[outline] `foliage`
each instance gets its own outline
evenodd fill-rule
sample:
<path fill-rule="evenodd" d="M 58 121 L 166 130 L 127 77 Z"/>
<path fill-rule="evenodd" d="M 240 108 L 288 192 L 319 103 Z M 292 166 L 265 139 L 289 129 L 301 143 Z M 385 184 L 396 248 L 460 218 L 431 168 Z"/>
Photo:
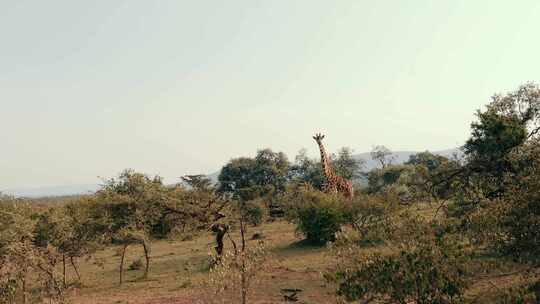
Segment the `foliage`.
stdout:
<path fill-rule="evenodd" d="M 246 218 L 246 222 L 254 226 L 257 226 L 263 223 L 263 222 L 267 216 L 268 211 L 262 199 L 257 199 L 248 201 L 243 204 L 244 213 Z"/>
<path fill-rule="evenodd" d="M 54 266 L 59 256 L 55 249 L 50 247 L 44 248 L 36 247 L 32 241 L 33 237 L 34 222 L 31 218 L 31 209 L 22 202 L 12 201 L 7 202 L 3 200 L 0 204 L 0 245 L 0 303 L 12 303 L 16 297 L 22 297 L 24 303 L 29 295 L 28 283 L 32 282 L 41 286 L 37 296 L 60 302 L 64 300 L 63 285 L 58 281 L 58 277 Z"/>
<path fill-rule="evenodd" d="M 479 122 L 471 124 L 472 132 L 471 138 L 467 142 L 464 147 L 465 154 L 468 159 L 469 176 L 473 178 L 475 183 L 483 190 L 488 198 L 493 198 L 498 197 L 504 191 L 506 186 L 504 182 L 505 174 L 513 172 L 515 168 L 508 156 L 513 149 L 523 144 L 527 137 L 527 132 L 525 127 L 522 122 L 515 117 L 506 117 L 492 111 L 487 111 L 482 113 L 478 112 Z"/>
<path fill-rule="evenodd" d="M 490 199 L 501 197 L 512 183 L 514 175 L 519 174 L 520 166 L 512 159 L 514 154 L 525 144 L 535 138 L 540 128 L 539 124 L 540 118 L 540 88 L 530 82 L 522 86 L 515 91 L 504 95 L 495 95 L 487 106 L 487 110 L 483 112 L 477 111 L 478 121 L 471 123 L 471 136 L 463 148 L 467 162 L 464 167 L 449 171 L 443 181 L 459 180 L 462 186 L 469 189 L 468 193 L 478 192 L 485 198 Z M 471 199 L 472 204 L 477 203 Z"/>
<path fill-rule="evenodd" d="M 166 196 L 167 200 L 162 202 L 160 216 L 156 225 L 152 227 L 153 232 L 151 236 L 162 238 L 175 234 L 192 235 L 207 229 L 219 218 L 225 217 L 229 213 L 230 203 L 228 199 L 216 193 L 215 187 L 191 187 L 187 189 L 181 186 L 175 187 L 166 189 Z"/>
<path fill-rule="evenodd" d="M 297 183 L 301 183 L 310 184 L 313 188 L 317 189 L 322 190 L 325 182 L 325 178 L 323 174 L 321 165 L 319 160 L 308 158 L 307 149 L 303 149 L 299 151 L 299 154 L 295 157 L 295 161 L 290 170 L 290 179 Z"/>
<path fill-rule="evenodd" d="M 322 190 L 326 180 L 323 174 L 321 164 L 319 160 L 308 158 L 306 149 L 302 149 L 296 157 L 294 163 L 290 168 L 289 176 L 292 181 L 296 183 L 304 183 L 309 184 L 316 189 Z M 352 180 L 359 178 L 361 175 L 360 171 L 363 165 L 363 161 L 353 157 L 351 148 L 344 147 L 339 149 L 337 155 L 333 154 L 329 156 L 332 167 L 337 175 L 347 179 Z"/>
<path fill-rule="evenodd" d="M 258 241 L 252 246 L 246 247 L 243 251 L 235 250 L 225 252 L 222 256 L 219 263 L 210 270 L 209 284 L 215 294 L 219 294 L 218 299 L 213 295 L 213 299 L 212 303 L 247 303 L 248 298 L 252 295 L 254 286 L 259 283 L 259 276 L 264 270 L 268 268 L 269 256 L 263 242 Z"/>
<path fill-rule="evenodd" d="M 527 83 L 516 90 L 505 95 L 495 95 L 485 112 L 477 112 L 478 120 L 471 125 L 471 137 L 464 147 L 467 163 L 449 169 L 438 176 L 440 180 L 435 182 L 438 186 L 454 184 L 453 202 L 448 209 L 448 215 L 457 220 L 462 231 L 469 235 L 472 241 L 485 243 L 493 248 L 500 248 L 503 252 L 522 259 L 526 257 L 533 258 L 538 254 L 537 248 L 539 243 L 538 228 L 539 215 L 537 211 L 539 166 L 540 152 L 538 148 L 538 125 L 540 118 L 540 87 Z"/>
<path fill-rule="evenodd" d="M 392 155 L 392 151 L 386 147 L 382 145 L 379 145 L 374 147 L 370 153 L 372 159 L 379 162 L 382 168 L 384 168 L 392 164 L 394 158 Z"/>
<path fill-rule="evenodd" d="M 390 195 L 379 194 L 373 195 L 365 195 L 357 195 L 350 204 L 345 205 L 344 217 L 347 224 L 350 224 L 353 229 L 359 234 L 359 241 L 362 243 L 371 244 L 380 242 L 388 238 L 394 225 L 393 218 L 399 209 L 399 202 L 397 198 Z"/>
<path fill-rule="evenodd" d="M 423 166 L 430 172 L 437 170 L 440 166 L 449 161 L 448 158 L 440 155 L 436 155 L 428 151 L 417 153 L 409 156 L 409 160 L 404 164 L 408 165 L 419 166 Z"/>
<path fill-rule="evenodd" d="M 503 251 L 517 258 L 530 260 L 536 263 L 540 263 L 540 144 L 535 140 L 521 150 L 518 157 L 523 160 L 528 164 L 513 181 L 505 193 L 501 201 L 505 203 L 501 209 L 499 225 L 503 236 L 499 240 Z"/>
<path fill-rule="evenodd" d="M 429 225 L 416 221 L 407 223 L 408 236 L 400 240 L 398 253 L 384 254 L 377 253 L 369 254 L 363 254 L 356 246 L 340 248 L 336 254 L 338 263 L 336 272 L 327 275 L 328 280 L 337 284 L 337 294 L 348 301 L 371 301 L 375 300 L 387 303 L 460 303 L 464 291 L 468 285 L 466 271 L 466 259 L 461 249 L 454 241 L 443 235 L 439 235 Z"/>
<path fill-rule="evenodd" d="M 181 178 L 183 182 L 187 184 L 190 188 L 197 190 L 204 191 L 212 191 L 214 186 L 212 180 L 205 175 L 186 175 Z"/>
<path fill-rule="evenodd" d="M 414 168 L 413 166 L 403 165 L 390 165 L 383 168 L 378 169 L 374 169 L 368 173 L 368 191 L 371 193 L 375 193 L 379 192 L 385 188 L 389 186 L 397 183 L 404 184 L 404 180 L 400 179 L 404 173 L 410 173 Z"/>
<path fill-rule="evenodd" d="M 218 178 L 219 182 L 219 192 L 231 194 L 233 198 L 245 201 L 276 192 L 284 191 L 287 180 L 289 167 L 289 162 L 285 154 L 281 152 L 278 153 L 268 149 L 259 150 L 254 158 L 241 157 L 232 160 L 223 167 Z"/>
<path fill-rule="evenodd" d="M 258 276 L 268 265 L 268 253 L 262 240 L 258 240 L 255 246 L 252 246 L 248 243 L 247 236 L 249 213 L 245 212 L 249 209 L 244 206 L 247 202 L 241 202 L 232 211 L 239 225 L 240 240 L 236 241 L 230 234 L 229 237 L 233 250 L 222 252 L 218 249 L 218 255 L 213 259 L 215 262 L 210 272 L 209 284 L 212 288 L 214 294 L 220 294 L 218 303 L 239 303 L 246 304 L 253 291 L 254 285 L 258 283 Z M 214 295 L 208 301 L 212 303 L 217 302 Z M 224 233 L 230 233 L 226 229 Z"/>
<path fill-rule="evenodd" d="M 362 160 L 357 159 L 353 158 L 352 151 L 350 148 L 344 147 L 340 149 L 339 148 L 337 156 L 332 155 L 331 159 L 331 163 L 334 170 L 336 174 L 344 178 L 349 180 L 353 180 L 360 177 L 360 170 L 364 164 Z"/>
<path fill-rule="evenodd" d="M 288 204 L 287 209 L 287 216 L 289 220 L 297 225 L 297 231 L 302 233 L 309 242 L 316 244 L 324 244 L 335 239 L 335 234 L 339 231 L 346 220 L 344 213 L 344 200 L 338 195 L 321 193 L 323 192 L 315 191 L 309 187 L 300 187 L 292 190 L 286 197 Z"/>
<path fill-rule="evenodd" d="M 512 117 L 520 121 L 524 125 L 527 130 L 527 138 L 532 139 L 537 136 L 540 129 L 540 86 L 532 82 L 529 82 L 522 85 L 515 90 L 506 94 L 497 94 L 492 97 L 492 102 L 487 106 L 489 111 L 495 112 L 502 116 L 508 117 Z"/>
<path fill-rule="evenodd" d="M 515 287 L 504 290 L 503 296 L 499 296 L 495 302 L 495 304 L 521 304 L 538 303 L 538 300 L 540 300 L 540 282 L 536 282 L 536 283 L 528 285 Z"/>
<path fill-rule="evenodd" d="M 101 237 L 94 221 L 90 215 L 93 211 L 90 209 L 94 206 L 92 199 L 87 197 L 83 197 L 78 200 L 57 208 L 52 208 L 36 216 L 37 221 L 34 230 L 34 243 L 38 246 L 44 248 L 51 246 L 55 248 L 62 255 L 63 259 L 64 274 L 65 276 L 65 259 L 68 258 L 80 281 L 80 273 L 77 264 L 77 258 L 83 257 L 92 254 L 100 247 Z M 64 277 L 64 285 L 66 281 L 66 277 Z"/>
<path fill-rule="evenodd" d="M 119 176 L 117 180 L 113 178 L 107 181 L 103 187 L 96 194 L 96 198 L 99 204 L 97 207 L 102 213 L 102 221 L 107 224 L 102 226 L 104 235 L 107 235 L 110 242 L 121 245 L 123 249 L 120 267 L 120 283 L 122 283 L 123 265 L 125 251 L 129 245 L 140 244 L 144 249 L 146 261 L 146 266 L 144 276 L 147 276 L 150 268 L 150 241 L 151 233 L 156 231 L 152 228 L 158 225 L 163 213 L 163 206 L 167 204 L 166 188 L 163 186 L 162 179 L 158 176 L 150 177 L 144 174 L 138 173 L 131 170 L 125 170 Z"/>

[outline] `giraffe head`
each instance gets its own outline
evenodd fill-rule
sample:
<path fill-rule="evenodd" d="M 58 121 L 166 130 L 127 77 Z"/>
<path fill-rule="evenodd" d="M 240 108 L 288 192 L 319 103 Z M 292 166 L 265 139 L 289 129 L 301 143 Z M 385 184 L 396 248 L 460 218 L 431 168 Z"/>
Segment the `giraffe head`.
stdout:
<path fill-rule="evenodd" d="M 316 142 L 320 144 L 324 138 L 326 136 L 321 134 L 322 133 L 318 133 L 314 135 L 313 138 Z"/>

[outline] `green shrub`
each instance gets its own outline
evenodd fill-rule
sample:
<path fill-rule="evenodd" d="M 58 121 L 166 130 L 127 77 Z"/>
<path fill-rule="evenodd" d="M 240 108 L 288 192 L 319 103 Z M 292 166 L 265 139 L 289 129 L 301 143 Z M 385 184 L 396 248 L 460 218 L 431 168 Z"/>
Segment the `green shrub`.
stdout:
<path fill-rule="evenodd" d="M 324 244 L 335 239 L 335 234 L 340 230 L 342 225 L 345 223 L 344 208 L 345 203 L 340 195 L 331 195 L 327 194 L 307 188 L 302 188 L 289 193 L 287 201 L 289 205 L 287 209 L 287 216 L 289 220 L 297 225 L 297 231 L 303 234 L 309 243 L 320 244 Z"/>
<path fill-rule="evenodd" d="M 527 304 L 540 303 L 540 281 L 537 282 L 522 284 L 501 290 L 496 293 L 493 302 L 497 304 Z"/>
<path fill-rule="evenodd" d="M 388 238 L 392 231 L 395 225 L 392 218 L 396 216 L 396 211 L 398 211 L 400 206 L 397 197 L 380 194 L 374 195 L 357 195 L 350 204 L 346 204 L 344 216 L 347 224 L 350 224 L 353 229 L 358 233 L 358 241 L 364 244 L 369 244 L 378 243 Z"/>
<path fill-rule="evenodd" d="M 463 293 L 468 285 L 465 269 L 464 257 L 454 245 L 442 239 L 424 239 L 415 246 L 405 247 L 397 254 L 388 255 L 374 254 L 358 258 L 347 266 L 339 269 L 334 275 L 326 278 L 338 283 L 337 294 L 348 301 L 367 300 L 378 300 L 382 303 L 416 303 L 423 304 L 460 303 Z"/>
<path fill-rule="evenodd" d="M 245 202 L 243 206 L 246 218 L 249 224 L 254 225 L 252 226 L 257 226 L 264 222 L 266 218 L 268 213 L 267 208 L 264 203 L 261 199 L 257 199 Z"/>

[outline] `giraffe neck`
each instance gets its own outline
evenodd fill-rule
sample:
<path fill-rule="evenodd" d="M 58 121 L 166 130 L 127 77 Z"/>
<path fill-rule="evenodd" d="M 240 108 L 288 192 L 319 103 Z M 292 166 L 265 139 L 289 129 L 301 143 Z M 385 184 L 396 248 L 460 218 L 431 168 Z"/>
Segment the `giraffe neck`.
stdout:
<path fill-rule="evenodd" d="M 329 159 L 322 143 L 317 143 L 319 144 L 321 159 L 321 164 L 323 173 L 327 179 L 332 176 L 333 176 L 333 172 Z"/>

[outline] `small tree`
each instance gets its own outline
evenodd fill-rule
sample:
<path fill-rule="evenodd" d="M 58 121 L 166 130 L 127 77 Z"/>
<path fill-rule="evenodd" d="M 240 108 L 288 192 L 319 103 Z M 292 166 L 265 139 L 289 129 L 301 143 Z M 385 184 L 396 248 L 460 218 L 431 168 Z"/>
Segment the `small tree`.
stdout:
<path fill-rule="evenodd" d="M 321 245 L 326 243 L 335 239 L 335 235 L 346 221 L 344 214 L 344 203 L 340 195 L 328 194 L 313 190 L 311 187 L 300 187 L 292 190 L 285 196 L 284 200 L 288 202 L 286 213 L 289 220 L 297 225 L 297 231 L 303 234 L 308 242 Z"/>
<path fill-rule="evenodd" d="M 345 147 L 338 150 L 337 156 L 332 159 L 332 165 L 336 173 L 340 176 L 346 179 L 352 180 L 357 179 L 360 175 L 360 170 L 364 164 L 363 160 L 359 159 L 355 159 L 352 154 L 352 149 Z"/>
<path fill-rule="evenodd" d="M 163 207 L 167 205 L 168 198 L 167 191 L 162 182 L 162 179 L 158 176 L 150 177 L 146 175 L 128 170 L 126 170 L 120 174 L 119 179 L 112 179 L 108 180 L 101 190 L 97 191 L 96 198 L 99 204 L 98 208 L 105 218 L 101 221 L 105 223 L 102 227 L 109 240 L 122 246 L 122 257 L 129 245 L 136 244 L 142 245 L 145 255 L 146 265 L 144 273 L 144 278 L 148 275 L 151 261 L 150 252 L 150 238 L 152 230 L 159 222 L 163 214 Z M 120 265 L 120 283 L 122 283 L 123 258 Z"/>
<path fill-rule="evenodd" d="M 23 303 L 27 302 L 29 295 L 28 282 L 41 285 L 37 296 L 59 302 L 63 301 L 63 285 L 58 281 L 55 267 L 59 254 L 52 248 L 38 248 L 33 244 L 34 232 L 34 222 L 31 218 L 31 209 L 22 202 L 11 200 L 7 201 L 0 201 L 0 244 L 0 303 L 13 303 L 15 298 L 22 298 Z M 32 281 L 30 281 L 30 274 L 32 274 Z"/>
<path fill-rule="evenodd" d="M 221 295 L 217 301 L 214 295 L 209 302 L 232 303 L 239 303 L 246 304 L 261 273 L 267 268 L 269 256 L 264 244 L 261 240 L 256 241 L 256 244 L 249 245 L 247 238 L 248 217 L 246 211 L 248 209 L 238 206 L 234 212 L 239 225 L 240 240 L 236 240 L 230 235 L 228 230 L 225 231 L 229 236 L 233 249 L 222 254 L 217 257 L 216 262 L 210 272 L 210 277 L 209 282 L 213 289 L 214 293 Z"/>
<path fill-rule="evenodd" d="M 128 246 L 133 245 L 142 245 L 144 252 L 146 261 L 145 265 L 144 278 L 148 275 L 150 264 L 150 248 L 147 235 L 142 231 L 135 229 L 131 227 L 124 227 L 115 234 L 114 239 L 114 243 L 121 245 L 120 254 L 121 258 L 119 268 L 119 284 L 123 284 L 123 277 L 125 260 L 125 256 Z"/>
<path fill-rule="evenodd" d="M 62 255 L 63 283 L 67 286 L 66 263 L 68 259 L 79 280 L 81 282 L 81 274 L 77 262 L 78 258 L 91 254 L 99 248 L 99 236 L 98 232 L 95 228 L 95 224 L 89 216 L 91 206 L 87 203 L 92 199 L 84 197 L 61 207 L 52 208 L 38 215 L 36 224 L 34 241 L 37 246 L 44 248 L 52 245 Z"/>
<path fill-rule="evenodd" d="M 382 145 L 378 145 L 378 146 L 373 147 L 372 151 L 370 152 L 372 159 L 379 162 L 382 168 L 384 168 L 392 164 L 394 158 L 392 155 L 392 151 L 386 147 Z"/>

